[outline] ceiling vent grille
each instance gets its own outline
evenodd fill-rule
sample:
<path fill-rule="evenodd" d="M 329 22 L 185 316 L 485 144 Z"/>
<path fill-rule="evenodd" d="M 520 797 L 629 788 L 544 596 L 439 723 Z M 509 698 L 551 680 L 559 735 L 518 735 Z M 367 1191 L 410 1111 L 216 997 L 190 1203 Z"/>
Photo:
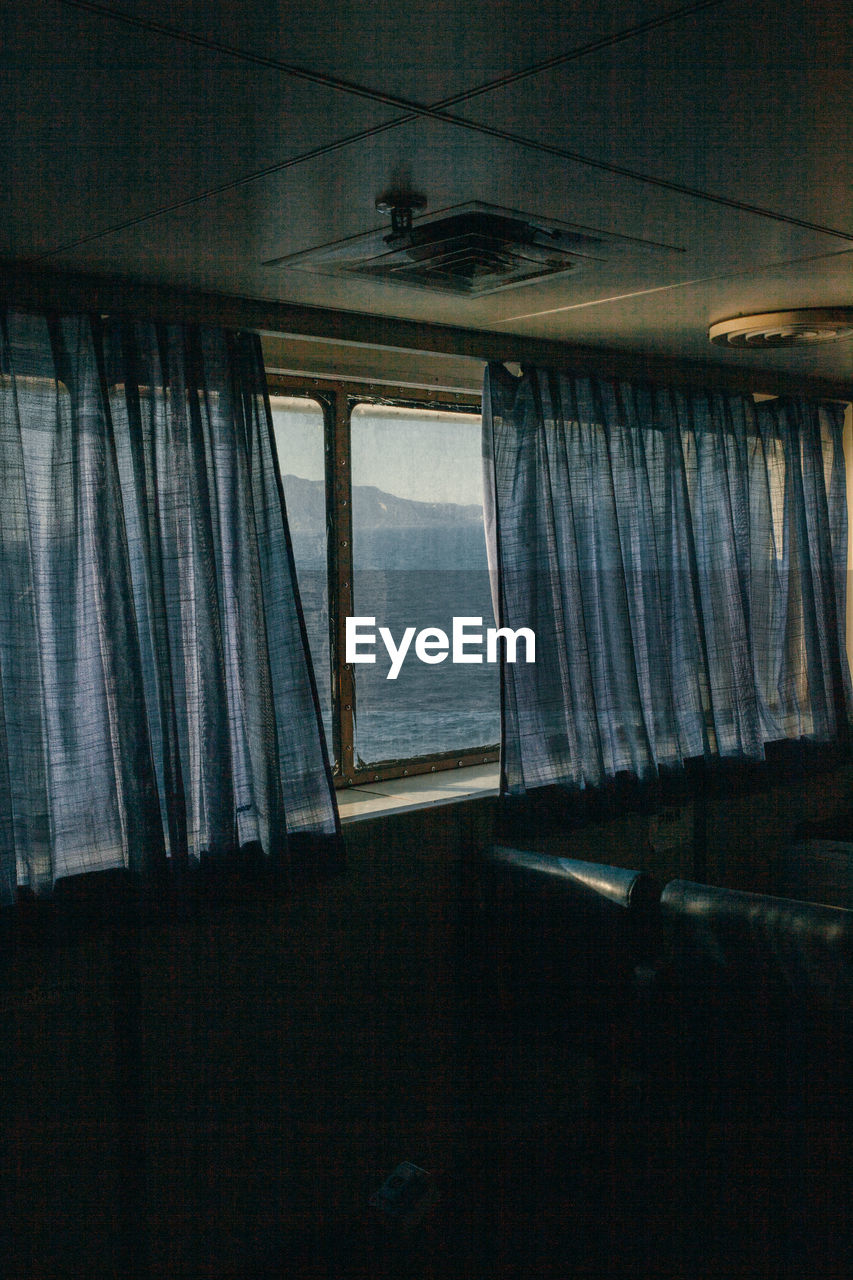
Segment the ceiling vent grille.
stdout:
<path fill-rule="evenodd" d="M 521 220 L 483 211 L 472 211 L 453 215 L 413 227 L 410 232 L 386 238 L 387 250 L 350 268 L 361 275 L 397 283 L 476 297 L 504 288 L 575 269 L 582 263 L 577 251 L 582 247 L 589 254 L 600 246 L 594 237 L 576 236 L 572 251 L 550 239 L 549 234 Z"/>
<path fill-rule="evenodd" d="M 589 228 L 536 219 L 532 216 L 474 202 L 419 219 L 402 228 L 375 232 L 270 261 L 264 265 L 373 280 L 394 285 L 423 288 L 472 299 L 568 272 L 574 273 L 629 250 L 679 252 L 672 246 L 623 237 Z"/>
<path fill-rule="evenodd" d="M 836 340 L 853 335 L 853 307 L 815 308 L 773 312 L 742 316 L 712 324 L 709 330 L 710 341 L 718 345 L 741 349 L 761 349 L 773 347 L 788 347 Z"/>

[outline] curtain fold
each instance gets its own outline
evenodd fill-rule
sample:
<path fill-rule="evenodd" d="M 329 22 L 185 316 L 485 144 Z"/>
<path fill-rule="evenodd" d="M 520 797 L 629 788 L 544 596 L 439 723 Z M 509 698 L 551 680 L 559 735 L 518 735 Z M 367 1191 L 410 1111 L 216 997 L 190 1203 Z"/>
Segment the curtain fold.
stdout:
<path fill-rule="evenodd" d="M 498 364 L 487 369 L 483 404 L 487 534 L 496 618 L 503 627 L 531 627 L 537 636 L 536 663 L 502 664 L 504 790 L 512 794 L 552 783 L 583 790 L 624 774 L 645 781 L 694 757 L 764 758 L 765 744 L 783 739 L 830 741 L 846 733 L 851 702 L 844 636 L 847 538 L 842 406 L 793 400 L 760 402 L 733 393 L 701 393 L 529 369 L 517 379 Z"/>
<path fill-rule="evenodd" d="M 0 373 L 0 896 L 9 902 L 19 884 L 41 893 L 62 876 L 122 866 L 135 870 L 192 861 L 252 844 L 277 858 L 294 832 L 336 833 L 338 827 L 273 451 L 259 339 L 210 329 L 68 317 L 56 319 L 9 312 L 3 316 Z"/>

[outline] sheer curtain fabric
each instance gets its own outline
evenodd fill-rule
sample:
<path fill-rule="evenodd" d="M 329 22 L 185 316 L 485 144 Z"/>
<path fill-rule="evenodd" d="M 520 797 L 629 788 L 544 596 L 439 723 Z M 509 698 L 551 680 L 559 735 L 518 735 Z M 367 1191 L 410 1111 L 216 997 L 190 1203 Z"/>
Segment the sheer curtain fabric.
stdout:
<path fill-rule="evenodd" d="M 0 361 L 0 899 L 11 901 L 19 884 L 39 893 L 63 876 L 116 867 L 139 868 L 182 863 L 253 844 L 278 857 L 292 832 L 335 833 L 337 820 L 304 635 L 271 438 L 259 339 L 210 329 L 7 313 L 3 316 Z"/>
<path fill-rule="evenodd" d="M 847 524 L 841 405 L 686 391 L 534 370 L 517 378 L 497 364 L 487 370 L 484 392 L 484 455 L 487 533 L 496 613 L 500 626 L 533 628 L 537 638 L 536 662 L 502 666 L 504 787 L 510 794 L 552 783 L 583 790 L 622 774 L 646 780 L 693 757 L 763 758 L 766 743 L 783 739 L 833 740 L 846 732 L 851 697 L 844 642 Z"/>

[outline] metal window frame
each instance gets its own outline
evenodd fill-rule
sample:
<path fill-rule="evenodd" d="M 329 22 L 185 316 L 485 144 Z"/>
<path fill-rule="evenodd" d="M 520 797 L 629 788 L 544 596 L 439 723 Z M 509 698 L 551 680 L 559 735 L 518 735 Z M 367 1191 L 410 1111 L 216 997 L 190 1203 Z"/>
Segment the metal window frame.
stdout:
<path fill-rule="evenodd" d="M 327 550 L 327 576 L 329 596 L 329 641 L 333 730 L 331 747 L 333 778 L 339 788 L 496 762 L 500 759 L 497 744 L 407 759 L 389 759 L 360 767 L 355 761 L 355 679 L 352 665 L 345 662 L 345 619 L 353 613 L 353 595 L 351 449 L 350 420 L 354 407 L 364 404 L 389 405 L 415 409 L 442 409 L 481 413 L 481 398 L 465 392 L 425 390 L 422 396 L 413 388 L 373 382 L 267 373 L 269 396 L 286 395 L 315 400 L 323 408 L 325 431 Z"/>

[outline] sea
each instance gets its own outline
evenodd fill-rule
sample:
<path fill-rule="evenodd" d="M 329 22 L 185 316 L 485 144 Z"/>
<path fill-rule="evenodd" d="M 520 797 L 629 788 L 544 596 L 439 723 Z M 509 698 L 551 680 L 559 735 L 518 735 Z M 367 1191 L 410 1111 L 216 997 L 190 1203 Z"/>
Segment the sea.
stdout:
<path fill-rule="evenodd" d="M 355 663 L 355 753 L 359 766 L 448 752 L 494 749 L 500 736 L 498 667 L 486 661 L 485 632 L 494 622 L 481 507 L 413 502 L 366 486 L 353 490 L 353 615 L 375 618 L 375 663 Z M 300 590 L 327 734 L 331 733 L 331 695 L 324 497 L 319 483 L 283 478 Z M 427 664 L 417 658 L 412 644 L 396 679 L 387 679 L 392 663 L 377 629 L 386 626 L 398 644 L 407 628 L 439 628 L 451 637 L 454 617 L 482 618 L 483 643 L 468 645 L 468 652 L 482 654 L 483 662 L 455 664 L 449 656 L 441 663 Z"/>

